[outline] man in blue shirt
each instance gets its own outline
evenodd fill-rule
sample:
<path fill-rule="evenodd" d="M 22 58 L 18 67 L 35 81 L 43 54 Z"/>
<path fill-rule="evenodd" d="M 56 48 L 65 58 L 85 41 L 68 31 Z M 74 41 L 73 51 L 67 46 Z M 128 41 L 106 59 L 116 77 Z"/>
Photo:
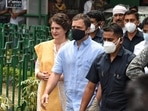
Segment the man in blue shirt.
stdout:
<path fill-rule="evenodd" d="M 93 94 L 97 83 L 100 82 L 100 86 L 102 87 L 97 90 L 103 95 L 99 95 L 101 96 L 96 98 L 99 100 L 101 100 L 100 111 L 125 111 L 127 103 L 128 98 L 125 92 L 126 85 L 129 80 L 125 73 L 127 66 L 133 58 L 134 56 L 131 52 L 127 50 L 122 46 L 123 40 L 123 32 L 121 27 L 115 23 L 111 24 L 111 25 L 104 29 L 103 35 L 104 43 L 104 49 L 106 53 L 99 55 L 97 57 L 92 64 L 92 65 L 86 77 L 89 81 L 86 87 L 83 97 L 80 109 L 79 111 L 85 111 L 86 108 Z"/>
<path fill-rule="evenodd" d="M 49 78 L 48 81 L 47 85 L 41 100 L 41 105 L 45 110 L 46 108 L 46 103 L 48 99 L 48 94 L 50 94 L 57 83 L 62 73 L 64 76 L 64 85 L 66 96 L 66 107 L 65 111 L 77 111 L 79 110 L 82 97 L 84 90 L 85 87 L 88 81 L 86 78 L 85 78 L 93 61 L 96 57 L 98 55 L 102 54 L 104 51 L 102 46 L 96 42 L 92 40 L 90 36 L 88 35 L 89 31 L 90 24 L 91 24 L 90 20 L 88 16 L 84 14 L 79 14 L 75 16 L 74 16 L 72 20 L 72 33 L 73 41 L 70 42 L 64 46 L 60 49 L 56 59 L 55 62 L 53 69 L 53 72 Z"/>

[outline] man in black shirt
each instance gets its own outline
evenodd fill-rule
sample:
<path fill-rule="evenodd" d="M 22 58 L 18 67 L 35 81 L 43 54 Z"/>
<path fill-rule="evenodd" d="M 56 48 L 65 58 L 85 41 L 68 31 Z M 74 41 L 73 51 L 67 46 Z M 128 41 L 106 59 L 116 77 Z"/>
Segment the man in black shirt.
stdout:
<path fill-rule="evenodd" d="M 122 46 L 123 40 L 123 32 L 121 27 L 115 23 L 112 24 L 106 28 L 105 28 L 103 33 L 104 45 L 105 53 L 104 53 L 96 58 L 91 67 L 86 78 L 89 80 L 84 93 L 81 104 L 80 111 L 85 111 L 86 108 L 93 94 L 97 83 L 100 82 L 101 88 L 100 87 L 98 91 L 101 90 L 100 92 L 102 92 L 99 99 L 97 100 L 101 100 L 100 111 L 125 111 L 127 104 L 128 99 L 126 94 L 125 91 L 126 85 L 127 83 L 130 79 L 126 76 L 125 72 L 127 67 L 130 62 L 135 56 L 131 52 L 127 50 Z"/>
<path fill-rule="evenodd" d="M 136 11 L 130 10 L 125 13 L 124 21 L 126 32 L 125 32 L 123 45 L 124 47 L 132 52 L 134 51 L 134 46 L 140 42 L 144 40 L 143 35 L 144 34 L 140 31 L 139 31 L 138 27 L 140 22 L 139 21 L 139 15 Z"/>
<path fill-rule="evenodd" d="M 103 14 L 102 16 L 102 12 L 95 10 L 92 10 L 86 14 L 90 17 L 91 24 L 90 28 L 90 32 L 89 35 L 91 36 L 92 40 L 93 40 L 99 43 L 103 44 L 103 37 L 102 36 L 103 32 L 100 27 L 101 26 L 102 18 Z"/>

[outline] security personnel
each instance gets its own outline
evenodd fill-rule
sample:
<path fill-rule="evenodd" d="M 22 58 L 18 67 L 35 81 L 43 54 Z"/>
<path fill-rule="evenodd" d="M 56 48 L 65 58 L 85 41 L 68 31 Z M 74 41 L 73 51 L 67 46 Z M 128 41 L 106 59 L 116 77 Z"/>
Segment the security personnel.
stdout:
<path fill-rule="evenodd" d="M 80 111 L 85 111 L 86 108 L 93 94 L 97 83 L 100 82 L 101 86 L 101 89 L 97 90 L 102 92 L 98 100 L 101 100 L 100 109 L 100 111 L 125 111 L 127 104 L 128 98 L 125 92 L 126 84 L 130 79 L 127 77 L 125 73 L 127 66 L 130 62 L 135 56 L 131 52 L 127 50 L 122 46 L 123 40 L 123 32 L 121 27 L 115 23 L 112 24 L 106 28 L 105 28 L 103 33 L 104 45 L 105 53 L 102 54 L 97 57 L 93 63 L 86 77 L 89 81 L 84 92 L 81 104 Z"/>

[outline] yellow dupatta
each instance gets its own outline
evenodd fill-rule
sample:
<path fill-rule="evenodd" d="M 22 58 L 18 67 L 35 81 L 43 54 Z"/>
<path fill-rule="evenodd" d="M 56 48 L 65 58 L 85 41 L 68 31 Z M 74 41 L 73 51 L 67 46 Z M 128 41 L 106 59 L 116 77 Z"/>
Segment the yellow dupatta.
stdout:
<path fill-rule="evenodd" d="M 50 41 L 44 42 L 35 46 L 35 50 L 38 58 L 38 60 L 40 64 L 39 70 L 42 72 L 43 71 L 48 71 L 46 72 L 51 73 L 51 70 L 53 66 L 54 62 L 54 40 L 52 40 Z M 46 109 L 47 109 L 46 111 L 58 111 L 62 111 L 62 109 L 59 97 L 58 89 L 57 85 L 55 88 L 49 96 L 49 100 L 47 106 L 46 104 Z M 39 85 L 38 92 L 38 101 L 37 105 L 38 103 L 37 111 L 45 111 L 40 106 L 40 100 L 42 95 L 43 95 L 47 82 L 48 81 L 44 81 L 42 79 Z"/>

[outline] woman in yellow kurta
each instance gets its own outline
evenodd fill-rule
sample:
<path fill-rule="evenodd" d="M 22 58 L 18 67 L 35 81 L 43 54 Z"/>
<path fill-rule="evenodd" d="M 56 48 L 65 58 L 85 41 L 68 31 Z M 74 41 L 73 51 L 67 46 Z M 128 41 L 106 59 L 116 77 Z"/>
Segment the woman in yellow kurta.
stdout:
<path fill-rule="evenodd" d="M 45 111 L 41 108 L 40 104 L 41 96 L 43 95 L 47 82 L 47 81 L 50 76 L 52 67 L 53 67 L 54 61 L 54 60 L 59 49 L 60 48 L 66 43 L 70 40 L 67 39 L 67 37 L 70 27 L 70 21 L 67 15 L 63 13 L 58 13 L 51 17 L 49 21 L 49 22 L 51 30 L 51 35 L 52 33 L 53 40 L 49 41 L 43 42 L 35 46 L 35 50 L 37 55 L 37 61 L 35 67 L 35 73 L 37 78 L 41 80 L 40 81 L 38 89 L 37 107 L 37 111 Z M 46 111 L 62 111 L 62 104 L 60 101 L 58 89 L 58 86 L 57 86 L 49 97 L 48 103 L 46 106 Z"/>

